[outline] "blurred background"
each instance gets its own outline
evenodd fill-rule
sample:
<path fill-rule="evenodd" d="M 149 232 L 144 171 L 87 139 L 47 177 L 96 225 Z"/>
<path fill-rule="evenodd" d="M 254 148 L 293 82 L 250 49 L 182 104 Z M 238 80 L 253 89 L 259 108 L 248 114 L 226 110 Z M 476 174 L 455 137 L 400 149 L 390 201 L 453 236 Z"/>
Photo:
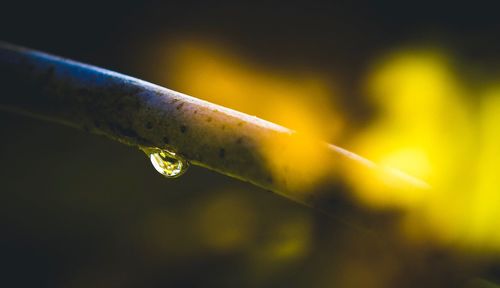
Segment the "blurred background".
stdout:
<path fill-rule="evenodd" d="M 35 0 L 31 3 L 3 3 L 0 12 L 0 36 L 2 40 L 107 68 L 257 116 L 340 145 L 388 167 L 396 168 L 427 181 L 434 187 L 433 191 L 408 193 L 378 189 L 383 180 L 369 181 L 356 171 L 346 171 L 347 186 L 338 189 L 352 196 L 354 204 L 337 203 L 336 217 L 329 217 L 256 187 L 194 166 L 180 179 L 161 178 L 141 151 L 85 132 L 4 112 L 0 113 L 1 150 L 0 239 L 0 287 L 500 287 L 500 47 L 498 7 L 484 3 L 465 4 L 438 2 L 369 1 L 317 3 L 306 1 L 268 1 L 264 3 L 225 1 L 157 1 L 115 2 L 91 1 L 54 3 Z M 322 164 L 303 151 L 297 151 L 298 159 L 309 158 L 312 169 Z"/>

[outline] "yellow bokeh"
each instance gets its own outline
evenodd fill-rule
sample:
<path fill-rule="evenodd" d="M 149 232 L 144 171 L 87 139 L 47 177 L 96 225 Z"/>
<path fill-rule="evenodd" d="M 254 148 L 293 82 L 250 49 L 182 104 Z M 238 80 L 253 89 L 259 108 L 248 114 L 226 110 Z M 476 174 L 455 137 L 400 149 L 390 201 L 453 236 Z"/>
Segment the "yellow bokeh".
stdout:
<path fill-rule="evenodd" d="M 333 137 L 339 132 L 341 121 L 340 112 L 334 109 L 335 94 L 331 79 L 319 74 L 308 72 L 301 72 L 299 68 L 291 71 L 283 69 L 279 70 L 263 64 L 257 65 L 243 57 L 237 56 L 234 52 L 215 42 L 192 39 L 185 39 L 170 47 L 168 61 L 172 71 L 169 75 L 169 83 L 187 93 L 224 106 L 256 116 L 292 129 L 323 137 Z"/>
<path fill-rule="evenodd" d="M 169 61 L 172 70 L 169 82 L 183 92 L 276 123 L 300 132 L 292 137 L 272 138 L 264 143 L 259 148 L 270 169 L 274 178 L 287 185 L 289 191 L 307 191 L 327 176 L 328 168 L 323 151 L 316 149 L 319 139 L 334 141 L 341 128 L 340 113 L 334 109 L 333 101 L 335 94 L 330 80 L 326 77 L 308 72 L 280 70 L 275 70 L 264 65 L 257 65 L 242 57 L 236 55 L 220 44 L 212 42 L 193 39 L 188 39 L 171 46 Z M 295 198 L 301 195 L 286 195 Z"/>
<path fill-rule="evenodd" d="M 471 242 L 478 243 L 483 249 L 496 248 L 500 248 L 500 180 L 499 176 L 500 166 L 500 86 L 487 89 L 482 98 L 480 118 L 480 138 L 479 149 L 476 150 L 478 160 L 475 192 L 471 197 L 469 204 L 470 210 L 470 215 L 467 219 L 466 225 L 470 226 L 470 232 L 467 240 Z"/>
<path fill-rule="evenodd" d="M 302 217 L 300 218 L 284 221 L 277 226 L 275 231 L 276 237 L 270 241 L 264 248 L 265 257 L 269 260 L 278 261 L 287 261 L 301 258 L 306 256 L 309 251 L 312 239 L 311 226 L 310 220 L 306 217 Z"/>
<path fill-rule="evenodd" d="M 434 239 L 462 249 L 483 250 L 500 250 L 500 196 L 500 183 L 495 176 L 500 166 L 500 154 L 497 149 L 500 145 L 500 89 L 490 89 L 486 96 L 483 92 L 467 90 L 453 68 L 452 60 L 440 51 L 428 49 L 404 51 L 392 54 L 375 65 L 367 80 L 366 91 L 380 109 L 380 114 L 367 129 L 353 139 L 351 148 L 385 167 L 395 168 L 429 182 L 433 189 L 406 189 L 384 190 L 381 182 L 365 181 L 357 174 L 351 179 L 359 200 L 370 207 L 378 209 L 402 209 L 406 216 L 401 224 L 402 231 L 415 240 Z M 482 103 L 478 109 L 471 100 L 478 98 Z"/>
<path fill-rule="evenodd" d="M 372 122 L 348 141 L 347 148 L 373 161 L 375 169 L 362 169 L 358 166 L 342 166 L 342 172 L 353 188 L 354 198 L 370 209 L 397 209 L 404 212 L 400 227 L 403 234 L 413 241 L 432 240 L 457 248 L 479 250 L 484 249 L 500 251 L 500 183 L 495 176 L 500 167 L 500 132 L 497 128 L 500 120 L 500 88 L 496 85 L 485 90 L 468 88 L 467 82 L 460 78 L 454 65 L 454 59 L 438 49 L 403 49 L 380 58 L 367 74 L 364 92 L 378 112 Z M 175 88 L 187 93 L 270 121 L 298 131 L 292 138 L 274 138 L 259 148 L 275 177 L 286 175 L 298 175 L 287 182 L 296 191 L 306 191 L 318 183 L 332 167 L 322 151 L 315 150 L 318 138 L 335 144 L 343 124 L 342 115 L 333 103 L 337 96 L 330 80 L 320 73 L 304 72 L 299 68 L 287 71 L 255 63 L 235 54 L 226 47 L 216 43 L 194 39 L 185 39 L 172 46 L 169 55 L 169 81 Z M 215 246 L 228 247 L 243 240 L 229 233 L 226 238 L 212 239 Z M 276 250 L 284 255 L 299 249 L 291 242 Z"/>
<path fill-rule="evenodd" d="M 255 237 L 257 217 L 254 208 L 248 199 L 230 191 L 214 193 L 214 196 L 203 201 L 200 207 L 196 207 L 198 233 L 198 237 L 204 245 L 213 250 L 224 251 L 242 250 L 251 245 Z"/>

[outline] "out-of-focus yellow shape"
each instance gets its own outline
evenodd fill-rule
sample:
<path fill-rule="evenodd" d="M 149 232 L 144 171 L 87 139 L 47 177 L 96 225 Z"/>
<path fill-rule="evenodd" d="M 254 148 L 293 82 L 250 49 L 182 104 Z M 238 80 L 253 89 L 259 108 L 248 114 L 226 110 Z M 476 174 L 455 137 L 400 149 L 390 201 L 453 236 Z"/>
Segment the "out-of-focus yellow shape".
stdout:
<path fill-rule="evenodd" d="M 306 257 L 310 250 L 312 242 L 312 233 L 311 218 L 304 215 L 300 217 L 291 217 L 282 219 L 278 221 L 273 221 L 272 231 L 259 245 L 253 253 L 254 260 L 261 264 L 257 265 L 270 268 L 276 265 L 281 265 L 285 263 L 297 261 Z"/>
<path fill-rule="evenodd" d="M 500 248 L 500 179 L 499 175 L 500 169 L 500 86 L 488 89 L 482 99 L 481 107 L 480 126 L 480 142 L 479 149 L 476 151 L 478 159 L 477 172 L 477 182 L 475 192 L 471 197 L 469 204 L 470 210 L 470 214 L 465 225 L 469 226 L 470 232 L 466 240 L 480 244 L 482 249 Z"/>
<path fill-rule="evenodd" d="M 432 185 L 433 190 L 405 189 L 383 190 L 383 181 L 368 181 L 356 171 L 351 171 L 351 181 L 360 200 L 371 207 L 387 209 L 392 208 L 402 209 L 406 215 L 401 227 L 406 234 L 414 240 L 433 238 L 457 247 L 477 250 L 500 250 L 500 178 L 496 176 L 500 166 L 500 88 L 490 89 L 487 95 L 480 95 L 482 103 L 479 110 L 465 100 L 469 93 L 460 82 L 452 68 L 451 60 L 442 53 L 428 49 L 398 52 L 380 61 L 369 75 L 366 91 L 380 109 L 379 117 L 368 128 L 355 138 L 351 147 L 355 151 L 381 165 L 398 169 L 425 180 Z"/>
<path fill-rule="evenodd" d="M 426 181 L 437 188 L 452 175 L 457 159 L 461 159 L 470 142 L 468 138 L 471 128 L 466 108 L 460 97 L 465 93 L 449 69 L 448 60 L 441 54 L 431 51 L 412 51 L 398 53 L 378 63 L 368 78 L 366 91 L 380 109 L 380 116 L 369 128 L 356 138 L 351 148 L 382 166 L 395 168 Z M 410 207 L 422 204 L 422 201 L 434 196 L 427 195 L 427 190 L 409 189 L 386 191 L 380 191 L 381 187 L 373 181 L 367 183 L 358 174 L 355 183 L 362 197 L 368 204 L 379 207 Z M 383 184 L 384 180 L 377 183 Z"/>
<path fill-rule="evenodd" d="M 250 201 L 244 197 L 238 196 L 237 193 L 214 193 L 213 197 L 208 199 L 201 204 L 201 206 L 196 208 L 198 219 L 199 236 L 202 243 L 211 249 L 221 251 L 228 251 L 241 250 L 246 248 L 253 243 L 256 226 L 256 222 L 255 211 Z"/>
<path fill-rule="evenodd" d="M 274 260 L 280 260 L 280 261 L 297 259 L 306 256 L 310 248 L 311 240 L 311 224 L 308 218 L 303 217 L 293 221 L 288 221 L 278 226 L 276 232 L 275 231 L 276 238 L 271 241 L 266 248 L 267 256 L 268 257 Z"/>
<path fill-rule="evenodd" d="M 345 174 L 355 189 L 357 199 L 373 209 L 399 209 L 405 212 L 401 227 L 404 234 L 414 241 L 431 238 L 461 248 L 500 250 L 500 179 L 496 174 L 500 167 L 500 94 L 500 87 L 493 87 L 486 93 L 467 90 L 455 72 L 451 58 L 441 51 L 430 49 L 416 49 L 397 52 L 379 60 L 368 75 L 365 90 L 378 109 L 378 116 L 367 128 L 353 138 L 347 148 L 381 165 L 382 169 L 375 170 L 346 167 Z M 330 165 L 322 153 L 314 148 L 316 139 L 334 142 L 341 128 L 340 114 L 330 102 L 335 94 L 327 77 L 310 72 L 292 71 L 285 72 L 251 62 L 212 42 L 190 39 L 171 46 L 169 81 L 176 89 L 234 109 L 239 110 L 299 131 L 293 141 L 276 139 L 262 145 L 261 152 L 274 174 L 272 178 L 279 179 L 285 175 L 297 175 L 286 182 L 297 191 L 307 190 L 321 180 Z M 244 240 L 222 229 L 220 233 L 214 232 L 210 243 L 217 247 L 236 247 Z M 433 189 L 408 189 L 394 177 L 406 173 L 430 184 Z M 300 245 L 291 241 L 278 250 L 276 256 L 298 253 Z M 202 227 L 212 227 L 222 219 L 211 220 L 209 216 Z M 478 97 L 482 98 L 480 107 L 468 102 Z"/>
<path fill-rule="evenodd" d="M 168 82 L 187 93 L 227 107 L 242 111 L 296 130 L 323 136 L 335 136 L 339 129 L 340 118 L 334 109 L 332 101 L 334 97 L 331 81 L 320 75 L 309 72 L 278 70 L 268 66 L 255 64 L 243 57 L 235 55 L 232 51 L 214 42 L 193 39 L 182 41 L 172 46 L 169 55 L 171 71 Z"/>
<path fill-rule="evenodd" d="M 273 179 L 280 179 L 295 191 L 306 191 L 314 186 L 325 174 L 327 169 L 324 152 L 316 149 L 318 139 L 325 140 L 333 140 L 339 132 L 341 123 L 338 111 L 334 110 L 332 101 L 334 97 L 332 85 L 325 77 L 309 72 L 276 70 L 264 65 L 258 65 L 240 56 L 236 55 L 221 45 L 213 42 L 191 39 L 171 46 L 169 57 L 171 70 L 168 83 L 177 89 L 200 98 L 262 118 L 300 132 L 291 139 L 273 139 L 259 147 L 273 174 Z M 286 179 L 281 179 L 286 175 L 295 175 Z"/>

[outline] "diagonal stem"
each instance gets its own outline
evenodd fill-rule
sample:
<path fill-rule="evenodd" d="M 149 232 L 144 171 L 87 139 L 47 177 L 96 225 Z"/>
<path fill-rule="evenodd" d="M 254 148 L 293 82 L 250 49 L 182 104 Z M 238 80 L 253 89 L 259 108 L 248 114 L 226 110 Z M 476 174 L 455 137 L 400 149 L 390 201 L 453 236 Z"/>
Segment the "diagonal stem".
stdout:
<path fill-rule="evenodd" d="M 312 187 L 299 182 L 308 177 L 296 168 L 291 170 L 285 165 L 277 168 L 269 166 L 262 148 L 265 144 L 275 140 L 285 146 L 297 140 L 298 134 L 291 130 L 267 121 L 186 95 L 134 78 L 107 70 L 5 43 L 0 43 L 0 108 L 57 122 L 105 136 L 131 146 L 167 148 L 174 151 L 192 163 L 247 182 L 311 206 L 321 206 L 332 199 L 339 198 L 337 186 L 344 181 L 342 169 L 345 165 L 355 165 L 359 170 L 378 171 L 382 169 L 372 162 L 344 149 L 319 141 L 314 141 L 314 149 L 322 152 L 328 165 L 325 176 Z M 428 189 L 428 184 L 401 172 L 388 171 L 388 174 L 412 189 Z"/>

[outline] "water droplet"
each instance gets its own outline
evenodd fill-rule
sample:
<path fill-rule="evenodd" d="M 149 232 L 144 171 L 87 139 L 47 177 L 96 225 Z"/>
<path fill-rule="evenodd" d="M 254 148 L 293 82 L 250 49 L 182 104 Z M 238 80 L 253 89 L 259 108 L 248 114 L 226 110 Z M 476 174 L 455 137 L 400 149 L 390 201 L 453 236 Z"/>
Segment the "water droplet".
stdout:
<path fill-rule="evenodd" d="M 189 165 L 187 161 L 176 153 L 172 151 L 167 149 L 163 149 L 146 147 L 141 147 L 141 150 L 143 150 L 149 158 L 154 168 L 161 174 L 166 177 L 171 178 L 175 178 L 181 176 L 187 169 Z"/>

